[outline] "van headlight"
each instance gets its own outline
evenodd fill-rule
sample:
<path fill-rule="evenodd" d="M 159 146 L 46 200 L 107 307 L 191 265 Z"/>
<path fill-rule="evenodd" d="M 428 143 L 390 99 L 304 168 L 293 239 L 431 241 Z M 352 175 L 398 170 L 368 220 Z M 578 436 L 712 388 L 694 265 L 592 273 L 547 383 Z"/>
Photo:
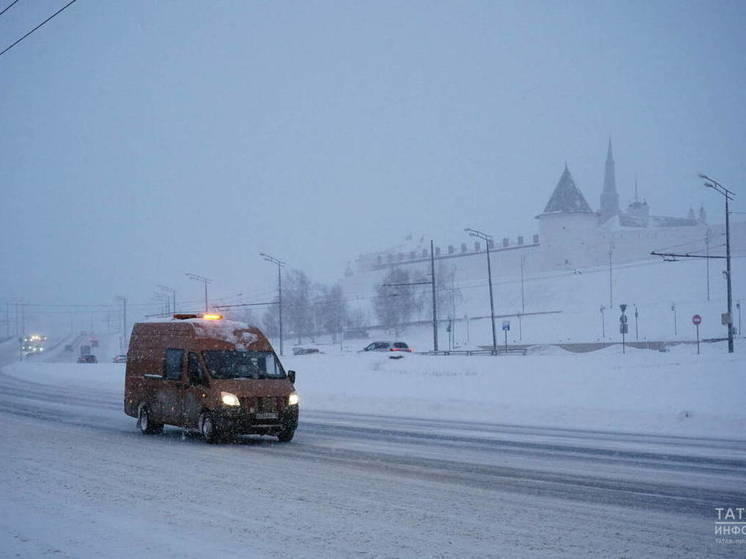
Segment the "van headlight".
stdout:
<path fill-rule="evenodd" d="M 240 402 L 237 396 L 231 393 L 227 392 L 221 392 L 222 403 L 227 406 L 240 406 Z"/>
<path fill-rule="evenodd" d="M 299 396 L 297 392 L 294 392 L 289 395 L 288 400 L 288 405 L 290 406 L 297 405 L 299 402 Z"/>

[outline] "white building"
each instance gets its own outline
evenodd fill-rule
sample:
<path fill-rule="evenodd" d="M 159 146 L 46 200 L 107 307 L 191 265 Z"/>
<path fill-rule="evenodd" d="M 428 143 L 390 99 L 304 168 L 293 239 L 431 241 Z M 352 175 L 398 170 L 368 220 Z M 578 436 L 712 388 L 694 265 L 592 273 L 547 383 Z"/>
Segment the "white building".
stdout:
<path fill-rule="evenodd" d="M 526 236 L 495 239 L 490 246 L 494 276 L 515 276 L 521 273 L 540 273 L 556 270 L 572 270 L 608 264 L 610 258 L 617 264 L 657 258 L 649 253 L 656 250 L 666 250 L 675 245 L 677 250 L 705 254 L 708 245 L 723 248 L 724 225 L 707 225 L 705 212 L 701 207 L 696 215 L 692 209 L 686 217 L 652 215 L 646 201 L 640 201 L 636 191 L 634 201 L 624 210 L 620 210 L 612 147 L 609 143 L 599 211 L 593 211 L 575 182 L 566 165 L 542 213 L 536 216 L 539 232 Z M 390 249 L 360 255 L 348 269 L 345 282 L 349 287 L 369 285 L 392 267 L 399 266 L 414 270 L 429 266 L 430 250 L 429 241 L 423 237 L 418 241 L 408 238 L 398 246 Z M 435 246 L 435 257 L 439 263 L 455 270 L 458 280 L 481 278 L 484 274 L 485 247 L 483 242 L 460 240 L 452 244 Z M 732 242 L 741 245 L 746 237 L 746 223 L 732 224 Z"/>

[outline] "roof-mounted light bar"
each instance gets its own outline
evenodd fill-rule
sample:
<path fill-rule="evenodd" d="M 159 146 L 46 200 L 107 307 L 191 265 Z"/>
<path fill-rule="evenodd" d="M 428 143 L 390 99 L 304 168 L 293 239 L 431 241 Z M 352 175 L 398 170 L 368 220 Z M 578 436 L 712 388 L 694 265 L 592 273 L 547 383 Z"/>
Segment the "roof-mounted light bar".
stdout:
<path fill-rule="evenodd" d="M 200 318 L 206 320 L 220 320 L 224 318 L 224 316 L 220 314 L 216 313 L 178 313 L 173 315 L 173 319 L 177 320 L 198 319 Z"/>

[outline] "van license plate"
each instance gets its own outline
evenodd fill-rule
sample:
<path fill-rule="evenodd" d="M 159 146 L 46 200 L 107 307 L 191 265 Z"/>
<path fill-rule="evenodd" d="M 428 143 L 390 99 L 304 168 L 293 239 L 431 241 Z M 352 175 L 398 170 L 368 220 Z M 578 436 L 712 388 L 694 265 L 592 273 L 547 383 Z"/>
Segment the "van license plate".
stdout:
<path fill-rule="evenodd" d="M 258 419 L 276 419 L 278 418 L 278 414 L 274 412 L 261 412 L 255 414 L 255 418 Z"/>

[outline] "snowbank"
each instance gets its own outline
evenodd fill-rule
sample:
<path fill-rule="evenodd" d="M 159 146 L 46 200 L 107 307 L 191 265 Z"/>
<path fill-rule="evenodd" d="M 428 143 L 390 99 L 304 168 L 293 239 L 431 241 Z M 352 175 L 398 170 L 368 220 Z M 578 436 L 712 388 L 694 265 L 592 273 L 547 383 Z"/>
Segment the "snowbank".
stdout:
<path fill-rule="evenodd" d="M 303 409 L 525 425 L 746 439 L 746 395 L 743 373 L 746 364 L 741 354 L 727 354 L 722 344 L 704 344 L 702 355 L 696 355 L 696 346 L 678 346 L 668 353 L 629 349 L 623 356 L 617 346 L 593 353 L 575 354 L 556 350 L 520 356 L 429 356 L 412 354 L 398 360 L 389 359 L 387 354 L 335 353 L 284 357 L 285 367 L 297 370 L 297 385 Z M 69 386 L 86 386 L 111 392 L 113 397 L 122 394 L 125 366 L 121 364 L 71 364 L 26 362 L 5 367 L 4 373 L 36 382 Z"/>

